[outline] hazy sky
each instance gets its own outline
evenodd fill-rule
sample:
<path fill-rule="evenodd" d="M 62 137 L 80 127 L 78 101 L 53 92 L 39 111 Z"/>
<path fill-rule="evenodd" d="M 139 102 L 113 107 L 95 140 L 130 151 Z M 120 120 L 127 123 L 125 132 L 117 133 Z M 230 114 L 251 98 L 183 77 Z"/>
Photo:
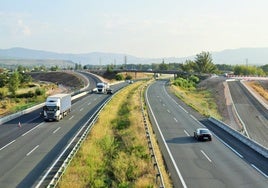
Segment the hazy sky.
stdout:
<path fill-rule="evenodd" d="M 203 51 L 220 51 L 225 49 L 229 49 L 245 47 L 268 47 L 268 0 L 0 0 L 0 48 L 3 49 L 14 47 L 20 47 L 57 52 L 72 53 L 102 52 L 123 53 L 140 57 L 180 57 L 194 55 Z"/>

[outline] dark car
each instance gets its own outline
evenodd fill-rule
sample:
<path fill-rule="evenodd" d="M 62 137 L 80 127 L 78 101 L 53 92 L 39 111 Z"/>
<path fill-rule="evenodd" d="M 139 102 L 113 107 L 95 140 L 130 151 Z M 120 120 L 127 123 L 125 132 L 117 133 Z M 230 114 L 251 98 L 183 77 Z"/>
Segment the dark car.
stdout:
<path fill-rule="evenodd" d="M 113 92 L 111 88 L 107 89 L 107 94 L 113 94 Z"/>
<path fill-rule="evenodd" d="M 212 135 L 210 131 L 208 129 L 204 128 L 199 128 L 195 130 L 194 135 L 194 136 L 198 141 L 205 140 L 211 141 L 212 139 Z"/>

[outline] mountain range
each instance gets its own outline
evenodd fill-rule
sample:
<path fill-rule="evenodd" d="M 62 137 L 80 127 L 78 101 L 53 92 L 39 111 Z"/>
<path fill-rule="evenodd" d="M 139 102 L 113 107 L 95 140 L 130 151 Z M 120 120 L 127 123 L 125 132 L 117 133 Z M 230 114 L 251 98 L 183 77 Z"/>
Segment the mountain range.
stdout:
<path fill-rule="evenodd" d="M 182 63 L 186 60 L 194 60 L 196 55 L 185 57 L 174 57 L 152 58 L 146 58 L 136 57 L 132 55 L 116 53 L 108 53 L 96 52 L 76 54 L 66 53 L 58 53 L 46 51 L 36 50 L 24 48 L 11 48 L 9 49 L 0 49 L 0 59 L 2 63 L 4 60 L 19 59 L 24 59 L 47 60 L 63 60 L 70 61 L 84 65 L 96 65 L 119 64 L 125 64 L 123 63 L 132 64 L 145 64 L 160 63 L 164 60 L 165 63 Z M 217 52 L 210 52 L 214 64 L 223 64 L 234 65 L 238 64 L 253 65 L 263 65 L 268 64 L 268 48 L 241 48 L 237 49 L 229 49 Z"/>

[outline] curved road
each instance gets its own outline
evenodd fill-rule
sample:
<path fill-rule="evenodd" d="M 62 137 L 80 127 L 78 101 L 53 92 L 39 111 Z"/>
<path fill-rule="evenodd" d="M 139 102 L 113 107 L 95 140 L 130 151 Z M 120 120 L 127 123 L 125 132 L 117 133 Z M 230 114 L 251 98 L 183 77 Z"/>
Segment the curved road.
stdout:
<path fill-rule="evenodd" d="M 72 104 L 72 112 L 58 122 L 44 122 L 42 118 L 39 115 L 40 109 L 10 121 L 0 126 L 0 162 L 1 166 L 0 171 L 0 187 L 10 188 L 15 187 L 31 187 L 36 186 L 38 182 L 39 182 L 55 160 L 70 142 L 74 136 L 95 111 L 98 106 L 110 96 L 105 94 L 91 94 L 71 102 Z M 119 85 L 113 86 L 113 90 L 117 90 L 125 85 L 123 84 Z M 21 122 L 21 127 L 18 127 L 18 122 Z"/>
<path fill-rule="evenodd" d="M 238 113 L 244 124 L 249 137 L 267 148 L 268 148 L 268 110 L 263 107 L 249 92 L 240 82 L 241 81 L 231 81 L 229 82 L 228 83 L 229 88 L 232 98 L 233 102 Z"/>
<path fill-rule="evenodd" d="M 173 163 L 168 165 L 174 165 L 175 169 L 171 170 L 170 173 L 175 187 L 209 187 L 213 188 L 228 187 L 267 187 L 268 183 L 268 178 L 256 170 L 245 161 L 240 158 L 240 156 L 227 147 L 215 135 L 212 142 L 197 142 L 193 137 L 193 133 L 196 128 L 203 126 L 196 118 L 174 100 L 170 96 L 167 92 L 165 87 L 166 81 L 157 81 L 148 88 L 146 93 L 148 105 L 152 109 L 155 129 L 160 130 L 155 133 L 164 140 L 162 145 L 160 141 L 161 150 L 163 150 L 165 159 L 170 158 L 166 163 Z M 167 147 L 167 151 L 162 148 Z"/>

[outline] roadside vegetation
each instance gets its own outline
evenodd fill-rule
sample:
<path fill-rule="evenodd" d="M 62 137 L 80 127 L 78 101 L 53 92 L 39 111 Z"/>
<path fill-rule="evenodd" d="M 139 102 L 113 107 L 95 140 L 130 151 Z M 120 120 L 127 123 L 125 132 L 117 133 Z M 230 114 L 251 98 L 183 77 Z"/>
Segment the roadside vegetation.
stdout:
<path fill-rule="evenodd" d="M 37 80 L 34 79 L 25 67 L 19 66 L 16 71 L 10 72 L 0 68 L 0 117 L 6 115 L 19 111 L 23 110 L 40 103 L 44 102 L 47 96 L 59 91 L 59 85 L 55 83 L 63 82 L 67 82 L 64 80 L 69 80 L 67 84 L 73 84 L 74 88 L 77 86 L 81 86 L 81 84 L 76 76 L 67 73 L 54 71 L 52 72 L 48 72 L 36 73 L 42 75 L 46 75 L 40 80 L 48 82 L 40 82 L 37 78 Z"/>
<path fill-rule="evenodd" d="M 194 83 L 190 80 L 182 78 L 178 78 L 173 81 L 172 80 L 171 90 L 176 96 L 201 114 L 207 117 L 211 116 L 221 120 L 222 118 L 218 111 L 218 108 L 215 99 L 212 95 L 209 90 L 202 88 L 195 87 L 197 83 Z M 177 84 L 179 83 L 184 83 L 182 84 Z"/>
<path fill-rule="evenodd" d="M 248 81 L 248 85 L 251 87 L 261 96 L 267 101 L 268 101 L 268 90 L 262 86 L 259 82 L 253 81 L 249 82 Z"/>
<path fill-rule="evenodd" d="M 90 132 L 88 137 L 85 141 L 67 169 L 62 179 L 59 184 L 59 187 L 149 187 L 157 187 L 156 182 L 156 174 L 149 151 L 142 117 L 140 99 L 140 92 L 138 88 L 142 85 L 142 82 L 137 82 L 130 85 L 113 97 L 113 98 L 100 114 L 98 120 Z M 168 187 L 173 187 L 168 184 Z"/>
<path fill-rule="evenodd" d="M 206 89 L 201 87 L 197 87 L 198 83 L 200 82 L 200 78 L 190 73 L 198 73 L 198 75 L 205 74 L 212 74 L 218 72 L 217 67 L 213 64 L 212 59 L 209 53 L 203 52 L 198 54 L 195 61 L 187 61 L 186 64 L 182 65 L 183 70 L 188 72 L 188 75 L 178 75 L 176 79 L 171 82 L 171 91 L 173 91 L 175 95 L 183 101 L 201 114 L 208 117 L 212 116 L 218 119 L 222 119 L 221 115 L 219 114 L 217 105 L 215 99 L 212 95 L 210 91 Z"/>

